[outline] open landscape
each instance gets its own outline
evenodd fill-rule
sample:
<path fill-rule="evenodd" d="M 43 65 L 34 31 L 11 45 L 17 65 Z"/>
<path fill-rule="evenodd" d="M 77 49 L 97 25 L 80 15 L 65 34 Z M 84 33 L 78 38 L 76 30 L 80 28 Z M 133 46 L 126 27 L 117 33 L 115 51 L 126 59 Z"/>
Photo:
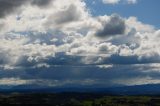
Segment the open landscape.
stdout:
<path fill-rule="evenodd" d="M 0 90 L 0 105 L 12 104 L 22 106 L 20 105 L 27 106 L 31 104 L 45 105 L 60 106 L 160 106 L 160 85 L 158 84 L 148 84 L 146 85 L 125 86 L 117 87 L 100 88 L 86 87 L 81 87 L 83 88 L 77 87 L 55 87 L 45 88 L 38 86 L 37 85 L 34 89 L 30 86 L 19 86 L 8 89 L 2 88 Z"/>
<path fill-rule="evenodd" d="M 160 106 L 160 96 L 108 96 L 103 94 L 85 93 L 32 93 L 28 94 L 18 93 L 13 93 L 11 94 L 0 94 L 0 103 L 1 105 L 6 104 L 13 104 L 27 106 L 30 104 L 51 105 L 56 106 Z"/>

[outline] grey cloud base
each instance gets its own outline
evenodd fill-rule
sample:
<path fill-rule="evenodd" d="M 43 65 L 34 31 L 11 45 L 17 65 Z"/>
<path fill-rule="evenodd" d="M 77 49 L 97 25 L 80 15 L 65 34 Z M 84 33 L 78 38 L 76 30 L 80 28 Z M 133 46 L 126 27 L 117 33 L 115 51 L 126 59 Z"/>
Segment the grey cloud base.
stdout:
<path fill-rule="evenodd" d="M 7 15 L 11 13 L 17 9 L 17 8 L 25 3 L 26 3 L 27 0 L 0 0 L 0 18 L 2 18 Z"/>
<path fill-rule="evenodd" d="M 44 86 L 57 87 L 83 87 L 81 86 L 88 87 L 101 87 L 99 88 L 123 85 L 138 85 L 143 84 L 154 83 L 155 80 L 157 84 L 158 82 L 160 73 L 155 70 L 158 70 L 159 66 L 156 66 L 156 64 L 144 64 L 140 65 L 120 65 L 106 66 L 108 65 L 100 66 L 62 66 L 64 65 L 57 66 L 53 66 L 49 68 L 41 68 L 31 69 L 33 68 L 28 69 L 28 68 L 21 70 L 18 69 L 10 71 L 0 71 L 1 80 L 5 78 L 7 78 L 10 80 L 16 80 L 11 78 L 17 78 L 17 80 L 24 80 L 29 81 L 31 81 L 26 84 L 16 84 L 19 85 L 27 85 L 25 86 L 32 84 Z M 9 86 L 14 87 L 14 85 L 7 85 L 5 86 Z M 0 86 L 6 84 L 0 84 Z M 143 69 L 141 68 L 143 65 Z"/>
<path fill-rule="evenodd" d="M 119 15 L 113 14 L 110 18 L 110 20 L 108 22 L 104 23 L 102 24 L 104 24 L 102 29 L 101 29 L 96 32 L 96 36 L 99 37 L 103 37 L 112 36 L 120 34 L 124 34 L 125 32 L 126 27 L 125 22 Z"/>
<path fill-rule="evenodd" d="M 26 5 L 26 3 L 30 3 L 34 5 L 40 6 L 44 6 L 50 3 L 52 1 L 50 0 L 0 0 L 0 18 L 2 18 L 6 16 L 7 15 L 11 14 L 16 11 L 18 11 L 19 7 L 23 5 Z"/>

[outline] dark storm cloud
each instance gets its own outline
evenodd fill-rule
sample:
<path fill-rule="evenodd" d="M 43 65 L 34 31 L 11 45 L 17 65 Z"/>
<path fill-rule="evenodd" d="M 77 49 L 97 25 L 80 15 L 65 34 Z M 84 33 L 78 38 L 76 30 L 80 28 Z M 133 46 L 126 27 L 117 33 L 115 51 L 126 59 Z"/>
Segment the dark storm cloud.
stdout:
<path fill-rule="evenodd" d="M 0 0 L 0 18 L 2 18 L 9 14 L 10 14 L 16 11 L 16 9 L 17 11 L 19 7 L 26 3 L 30 3 L 34 5 L 40 6 L 44 6 L 50 3 L 51 0 Z"/>
<path fill-rule="evenodd" d="M 103 29 L 99 30 L 96 32 L 96 36 L 100 37 L 104 37 L 109 36 L 120 34 L 124 34 L 126 28 L 125 23 L 125 21 L 118 15 L 115 14 L 111 16 L 109 22 L 105 23 Z"/>

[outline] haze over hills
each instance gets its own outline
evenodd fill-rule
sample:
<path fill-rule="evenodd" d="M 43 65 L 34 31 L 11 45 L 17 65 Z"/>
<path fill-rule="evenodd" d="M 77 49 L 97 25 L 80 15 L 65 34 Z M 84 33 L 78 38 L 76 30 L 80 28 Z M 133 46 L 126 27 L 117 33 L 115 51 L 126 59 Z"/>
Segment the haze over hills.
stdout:
<path fill-rule="evenodd" d="M 160 84 L 149 84 L 145 85 L 141 85 L 129 86 L 113 87 L 103 88 L 105 87 L 47 87 L 39 86 L 27 85 L 23 85 L 19 86 L 11 87 L 7 89 L 4 87 L 2 88 L 1 86 L 0 92 L 3 93 L 11 93 L 15 92 L 24 93 L 58 93 L 69 92 L 86 93 L 98 93 L 102 94 L 100 93 L 111 95 L 160 95 Z"/>

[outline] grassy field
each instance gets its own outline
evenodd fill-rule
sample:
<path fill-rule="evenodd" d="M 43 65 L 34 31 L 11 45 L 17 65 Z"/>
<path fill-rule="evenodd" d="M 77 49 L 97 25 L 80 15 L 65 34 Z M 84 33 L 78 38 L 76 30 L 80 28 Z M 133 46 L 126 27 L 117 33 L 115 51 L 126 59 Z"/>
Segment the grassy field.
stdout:
<path fill-rule="evenodd" d="M 26 106 L 30 104 L 38 104 L 45 105 L 62 106 L 160 106 L 160 97 L 156 96 L 108 96 L 100 94 L 79 93 L 68 93 L 50 94 L 27 94 L 13 93 L 11 94 L 0 94 L 0 105 L 7 104 L 13 104 Z"/>

